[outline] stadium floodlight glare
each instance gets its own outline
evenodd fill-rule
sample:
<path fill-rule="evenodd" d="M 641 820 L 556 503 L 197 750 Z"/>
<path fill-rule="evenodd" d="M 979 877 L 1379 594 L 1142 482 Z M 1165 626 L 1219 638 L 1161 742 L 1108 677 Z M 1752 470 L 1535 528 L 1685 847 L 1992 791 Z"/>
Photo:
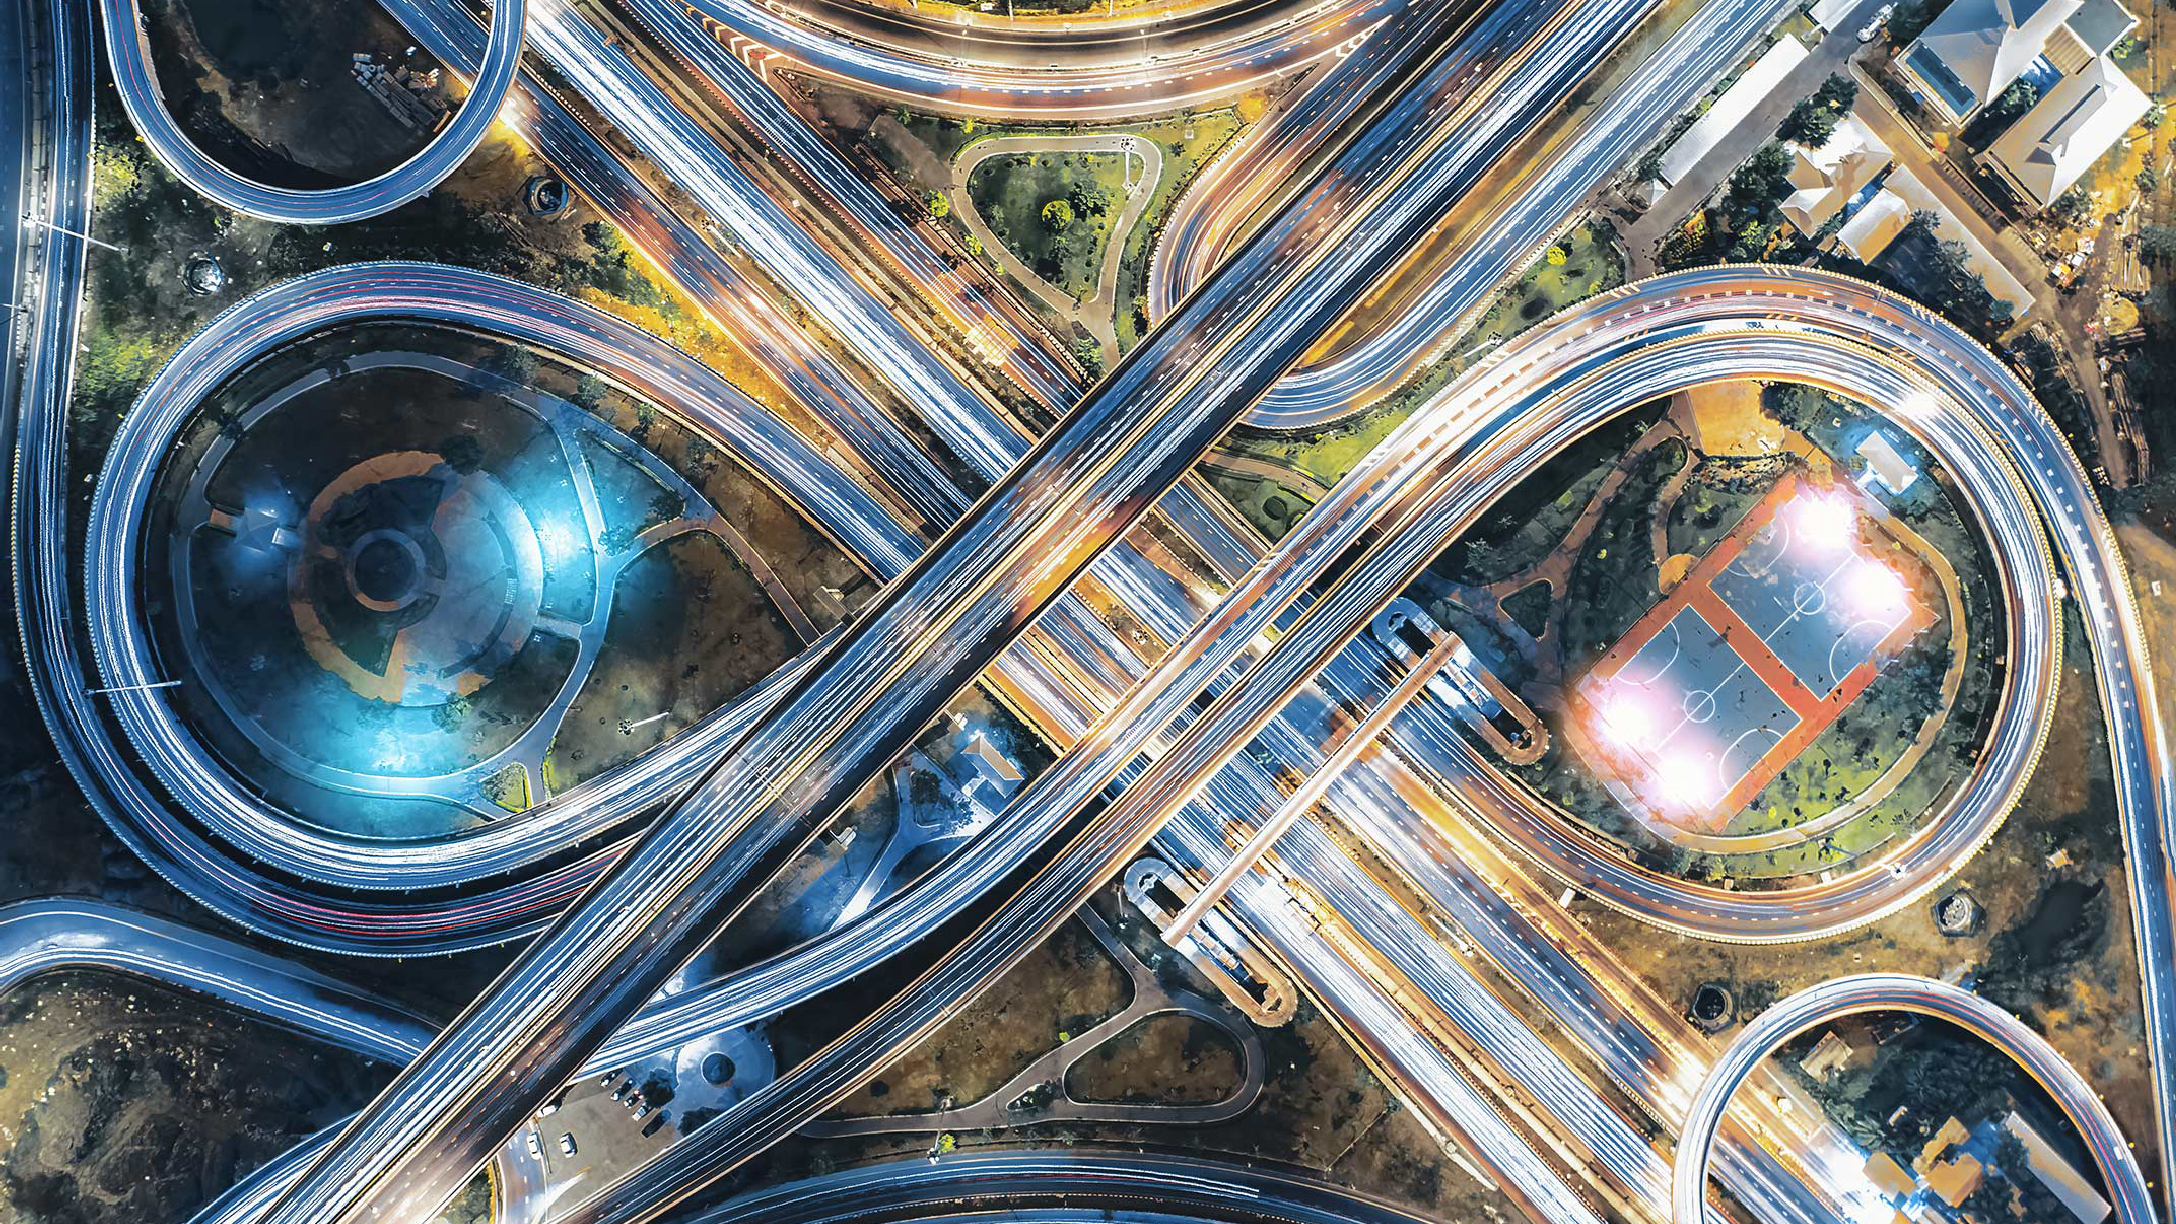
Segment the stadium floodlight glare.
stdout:
<path fill-rule="evenodd" d="M 1644 750 L 1654 738 L 1658 725 L 1649 704 L 1633 687 L 1620 682 L 1612 683 L 1610 693 L 1602 706 L 1600 716 L 1601 727 L 1608 742 L 1623 748 L 1635 751 Z"/>
<path fill-rule="evenodd" d="M 1836 496 L 1807 491 L 1794 499 L 1790 508 L 1790 522 L 1796 541 L 1821 552 L 1834 552 L 1850 546 L 1856 536 L 1856 512 L 1849 503 Z"/>
<path fill-rule="evenodd" d="M 1680 754 L 1669 754 L 1656 761 L 1656 775 L 1666 801 L 1688 810 L 1701 810 L 1713 800 L 1709 771 L 1697 757 Z"/>
<path fill-rule="evenodd" d="M 1908 593 L 1904 579 L 1895 569 L 1878 561 L 1861 560 L 1848 579 L 1847 589 L 1853 610 L 1862 616 L 1893 622 L 1902 615 L 1907 605 Z"/>

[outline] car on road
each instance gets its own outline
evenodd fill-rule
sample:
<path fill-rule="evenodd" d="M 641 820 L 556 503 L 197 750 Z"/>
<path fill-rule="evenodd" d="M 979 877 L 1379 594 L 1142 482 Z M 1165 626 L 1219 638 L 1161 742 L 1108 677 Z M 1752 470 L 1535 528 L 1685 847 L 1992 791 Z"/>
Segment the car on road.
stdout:
<path fill-rule="evenodd" d="M 1857 41 L 1863 44 L 1872 42 L 1878 35 L 1882 28 L 1894 13 L 1896 7 L 1892 2 L 1876 10 L 1867 23 L 1857 32 Z"/>
<path fill-rule="evenodd" d="M 533 1127 L 526 1132 L 526 1144 L 529 1156 L 533 1159 L 541 1161 L 543 1155 L 540 1140 L 538 1135 Z"/>

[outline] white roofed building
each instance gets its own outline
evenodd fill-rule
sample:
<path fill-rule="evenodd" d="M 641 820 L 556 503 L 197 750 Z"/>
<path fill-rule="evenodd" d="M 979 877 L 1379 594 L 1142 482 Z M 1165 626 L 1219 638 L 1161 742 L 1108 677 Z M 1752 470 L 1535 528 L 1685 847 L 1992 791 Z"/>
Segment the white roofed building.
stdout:
<path fill-rule="evenodd" d="M 2064 78 L 1978 158 L 1981 164 L 1992 170 L 2031 208 L 2045 207 L 2075 184 L 2099 157 L 2148 112 L 2150 100 L 2111 60 L 2101 56 L 2073 75 Z"/>
<path fill-rule="evenodd" d="M 1829 139 L 1815 150 L 1792 144 L 1792 164 L 1787 176 L 1794 189 L 1780 204 L 1781 211 L 1801 233 L 1812 237 L 1890 164 L 1891 150 L 1864 124 L 1848 113 L 1839 121 Z"/>
<path fill-rule="evenodd" d="M 1945 123 L 1960 124 L 2001 95 L 2008 86 L 2044 61 L 2045 69 L 2036 79 L 2077 72 L 2102 55 L 2136 24 L 2136 18 L 2116 0 L 1953 0 L 1897 58 L 1896 68 L 1921 101 Z"/>
<path fill-rule="evenodd" d="M 1730 131 L 1738 126 L 1808 54 L 1806 47 L 1787 33 L 1768 49 L 1715 100 L 1664 152 L 1659 181 L 1672 187 L 1689 174 Z"/>
<path fill-rule="evenodd" d="M 1835 244 L 1861 262 L 1872 263 L 1913 221 L 1913 210 L 1899 195 L 1884 188 L 1855 213 L 1835 235 Z"/>

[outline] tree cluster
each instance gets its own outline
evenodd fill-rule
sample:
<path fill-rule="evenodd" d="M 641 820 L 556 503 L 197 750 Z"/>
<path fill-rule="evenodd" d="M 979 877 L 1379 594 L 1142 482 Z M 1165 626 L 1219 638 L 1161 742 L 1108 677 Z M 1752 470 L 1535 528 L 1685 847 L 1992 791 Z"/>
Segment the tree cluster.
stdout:
<path fill-rule="evenodd" d="M 1844 115 L 1848 113 L 1856 98 L 1857 86 L 1850 78 L 1838 73 L 1831 73 L 1813 96 L 1800 100 L 1789 113 L 1777 133 L 1783 139 L 1812 149 L 1825 144 Z"/>

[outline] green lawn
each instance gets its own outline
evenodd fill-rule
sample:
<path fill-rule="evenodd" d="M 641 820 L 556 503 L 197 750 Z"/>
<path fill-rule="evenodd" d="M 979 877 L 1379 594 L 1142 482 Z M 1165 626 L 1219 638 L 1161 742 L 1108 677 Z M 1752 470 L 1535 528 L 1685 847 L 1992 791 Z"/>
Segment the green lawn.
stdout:
<path fill-rule="evenodd" d="M 1119 154 L 1046 152 L 991 157 L 976 168 L 967 186 L 976 210 L 1013 252 L 1036 273 L 1078 300 L 1092 295 L 1111 236 L 1109 227 L 1125 207 L 1125 157 Z M 1060 207 L 1068 221 L 1060 226 L 1046 219 L 1046 209 Z"/>
<path fill-rule="evenodd" d="M 1276 482 L 1210 471 L 1205 473 L 1211 486 L 1243 515 L 1264 537 L 1273 542 L 1282 538 L 1313 505 L 1312 501 Z"/>
<path fill-rule="evenodd" d="M 1121 352 L 1129 349 L 1147 332 L 1146 297 L 1153 242 L 1184 189 L 1207 162 L 1223 150 L 1247 125 L 1233 109 L 1206 113 L 1190 114 L 1128 129 L 1163 146 L 1164 158 L 1157 190 L 1143 213 L 1143 221 L 1126 237 L 1127 251 L 1121 262 L 1116 297 L 1118 307 L 1115 324 Z"/>
<path fill-rule="evenodd" d="M 1567 307 L 1623 282 L 1625 266 L 1615 246 L 1615 230 L 1606 222 L 1588 222 L 1567 233 L 1495 300 L 1485 315 L 1453 346 L 1453 354 L 1510 339 Z"/>
<path fill-rule="evenodd" d="M 1518 334 L 1568 306 L 1623 283 L 1625 273 L 1614 230 L 1605 220 L 1583 224 L 1564 234 L 1550 250 L 1563 254 L 1559 263 L 1547 253 L 1498 295 L 1485 314 L 1447 348 L 1450 356 L 1425 370 L 1391 397 L 1322 431 L 1305 435 L 1270 435 L 1238 430 L 1224 441 L 1228 449 L 1302 471 L 1324 484 L 1333 485 L 1426 400 L 1502 340 Z"/>

